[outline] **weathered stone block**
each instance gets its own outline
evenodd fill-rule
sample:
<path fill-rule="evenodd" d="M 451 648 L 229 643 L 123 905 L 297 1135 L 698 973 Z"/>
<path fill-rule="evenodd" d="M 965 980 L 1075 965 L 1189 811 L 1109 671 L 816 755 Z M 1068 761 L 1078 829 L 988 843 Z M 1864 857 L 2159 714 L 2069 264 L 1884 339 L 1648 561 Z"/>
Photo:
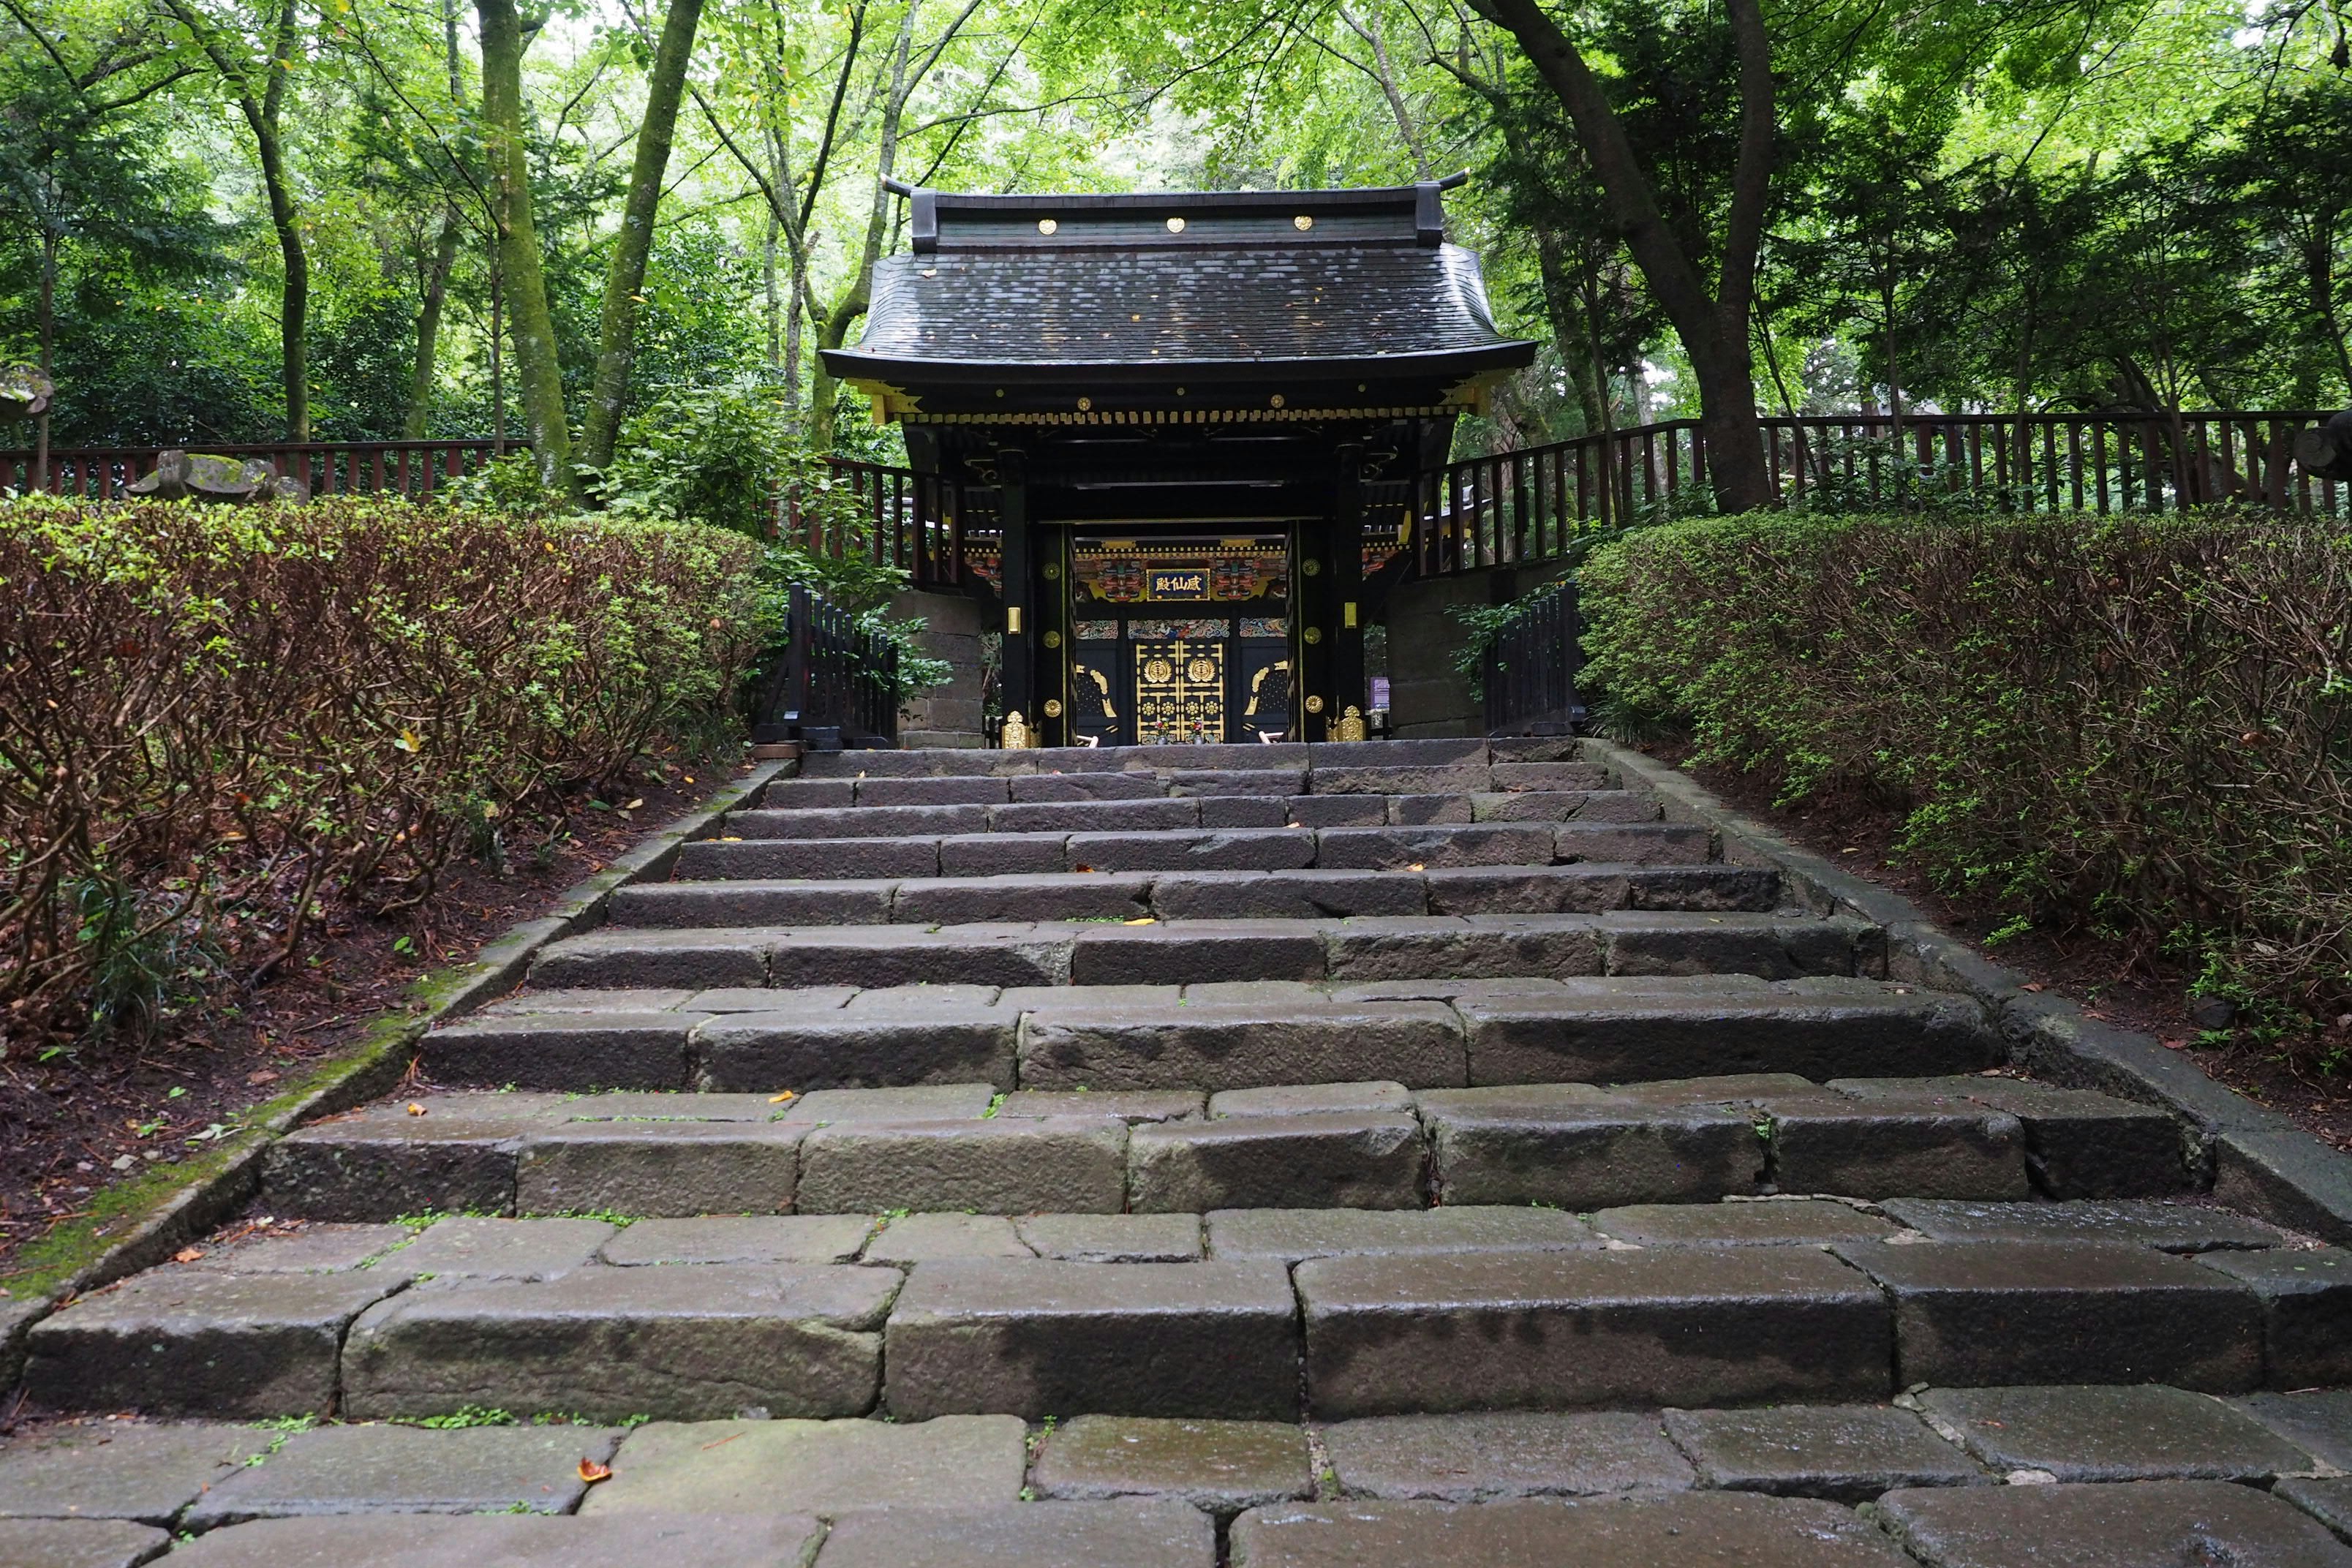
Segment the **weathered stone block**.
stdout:
<path fill-rule="evenodd" d="M 1345 1496 L 1468 1503 L 1526 1496 L 1578 1496 L 1681 1490 L 1691 1483 L 1692 1468 L 1666 1439 L 1654 1415 L 1611 1412 L 1578 1414 L 1517 1411 L 1378 1417 L 1336 1423 L 1321 1433 L 1339 1487 Z"/>
<path fill-rule="evenodd" d="M 895 1269 L 716 1264 L 698 1267 L 583 1269 L 546 1282 L 417 1289 L 379 1306 L 352 1325 L 342 1363 L 342 1410 L 354 1418 L 448 1414 L 467 1405 L 574 1413 L 603 1421 L 646 1415 L 683 1419 L 723 1418 L 752 1406 L 783 1416 L 821 1417 L 859 1415 L 872 1406 L 879 1383 L 882 1321 L 901 1280 Z"/>
<path fill-rule="evenodd" d="M 1717 1106 L 1652 1108 L 1601 1096 L 1571 1102 L 1506 1088 L 1425 1093 L 1419 1101 L 1432 1129 L 1435 1190 L 1444 1205 L 1548 1203 L 1576 1211 L 1639 1203 L 1704 1202 L 1755 1189 L 1764 1169 L 1765 1149 L 1749 1117 Z"/>
<path fill-rule="evenodd" d="M 2352 1383 L 2352 1254 L 2336 1247 L 2313 1249 L 2205 1252 L 2198 1260 L 2252 1290 L 2262 1302 L 2265 1330 L 2265 1381 L 2275 1389 Z"/>
<path fill-rule="evenodd" d="M 1018 1500 L 1024 1479 L 1026 1432 L 1021 1421 L 1007 1415 L 958 1415 L 907 1425 L 864 1420 L 790 1420 L 647 1425 L 631 1433 L 613 1466 L 614 1477 L 593 1491 L 581 1511 L 586 1518 L 639 1514 L 813 1514 L 834 1519 L 854 1510 L 877 1508 L 970 1509 Z"/>
<path fill-rule="evenodd" d="M 1069 870 L 1084 865 L 1104 871 L 1157 870 L 1287 869 L 1316 864 L 1317 845 L 1315 834 L 1286 829 L 1210 829 L 1139 834 L 1078 832 L 1069 835 L 1065 850 Z"/>
<path fill-rule="evenodd" d="M 1643 1246 L 1821 1245 L 1838 1240 L 1880 1240 L 1897 1229 L 1892 1223 L 1842 1204 L 1825 1200 L 1795 1199 L 1767 1202 L 1644 1205 L 1609 1209 L 1592 1215 L 1592 1226 L 1603 1235 Z"/>
<path fill-rule="evenodd" d="M 1216 1560 L 1214 1529 L 1207 1513 L 1181 1504 L 1154 1500 L 1028 1504 L 951 1513 L 934 1510 L 868 1510 L 845 1515 L 825 1540 L 826 1568 L 1092 1568 L 1115 1563 L 1121 1568 L 1212 1568 Z"/>
<path fill-rule="evenodd" d="M 1344 921 L 1325 928 L 1329 975 L 1350 983 L 1440 977 L 1451 979 L 1527 974 L 1548 975 L 1596 973 L 1601 964 L 1599 933 L 1588 916 L 1472 915 L 1380 918 Z"/>
<path fill-rule="evenodd" d="M 308 1568 L 329 1563 L 340 1568 L 628 1568 L 661 1562 L 691 1562 L 698 1568 L 765 1568 L 808 1562 L 824 1531 L 819 1521 L 810 1516 L 676 1515 L 585 1519 L 573 1516 L 376 1516 L 357 1529 L 349 1518 L 310 1518 L 259 1521 L 213 1532 L 175 1552 L 196 1568 Z"/>
<path fill-rule="evenodd" d="M 1888 1391 L 1892 1329 L 1885 1299 L 1866 1279 L 1823 1253 L 1802 1249 L 1725 1248 L 1626 1252 L 1573 1251 L 1321 1258 L 1299 1264 L 1296 1278 L 1305 1310 L 1309 1403 L 1328 1417 L 1486 1407 L 1883 1397 Z"/>
<path fill-rule="evenodd" d="M 1512 1499 L 1468 1507 L 1419 1500 L 1278 1504 L 1243 1514 L 1233 1529 L 1233 1568 L 1349 1568 L 1360 1563 L 1476 1563 L 1481 1568 L 1699 1568 L 1737 1562 L 1746 1568 L 1907 1568 L 1908 1562 L 1883 1534 L 1848 1510 L 1822 1501 L 1692 1491 L 1663 1499 L 1563 1500 Z"/>
<path fill-rule="evenodd" d="M 528 1139 L 519 1154 L 516 1208 L 528 1214 L 603 1211 L 635 1216 L 688 1216 L 709 1214 L 782 1214 L 792 1210 L 803 1125 L 778 1122 L 617 1121 L 577 1123 Z"/>
<path fill-rule="evenodd" d="M 2173 1253 L 2200 1253 L 2210 1250 L 2268 1248 L 2285 1239 L 2274 1228 L 2220 1208 L 2146 1201 L 2047 1203 L 2010 1203 L 1923 1199 L 1906 1195 L 1890 1199 L 1882 1206 L 1903 1224 L 1939 1241 L 2089 1242 L 2139 1246 Z"/>
<path fill-rule="evenodd" d="M 1929 1198 L 2021 1199 L 2030 1194 L 2023 1129 L 2014 1117 L 1981 1107 L 1888 1098 L 1842 1101 L 1817 1095 L 1765 1100 L 1762 1106 L 1770 1118 L 1771 1180 L 1783 1191 L 1871 1197 L 1896 1194 Z"/>
<path fill-rule="evenodd" d="M 946 999 L 916 1020 L 893 1008 L 831 1012 L 783 1011 L 721 1016 L 703 1025 L 695 1038 L 696 1081 L 704 1091 L 734 1090 L 757 1093 L 868 1086 L 891 1088 L 982 1081 L 1010 1089 L 1014 1080 L 1018 1015 L 993 1007 L 963 1005 Z"/>
<path fill-rule="evenodd" d="M 111 1424 L 56 1426 L 47 1433 L 19 1432 L 0 1454 L 0 1519 L 110 1519 L 155 1525 L 169 1524 L 209 1487 L 226 1480 L 272 1446 L 272 1435 L 257 1428 L 217 1426 Z"/>
<path fill-rule="evenodd" d="M 2344 1562 L 2343 1551 L 2319 1523 L 2254 1489 L 2210 1481 L 2177 1481 L 2131 1485 L 2046 1485 L 1894 1491 L 1878 1500 L 1877 1515 L 1895 1537 L 1931 1568 L 2012 1568 L 2023 1542 L 2049 1563 L 2220 1563 L 2323 1564 Z"/>
<path fill-rule="evenodd" d="M 1020 923 L 971 923 L 932 930 L 908 926 L 806 928 L 770 933 L 775 983 L 794 985 L 851 984 L 869 988 L 911 985 L 919 983 L 1006 985 L 1064 984 L 1069 976 L 1069 934 L 1066 927 Z"/>
<path fill-rule="evenodd" d="M 1413 1104 L 1413 1093 L 1400 1082 L 1370 1081 L 1296 1085 L 1222 1091 L 1210 1097 L 1206 1112 L 1213 1119 L 1349 1112 L 1411 1115 Z"/>
<path fill-rule="evenodd" d="M 768 983 L 768 952 L 774 943 L 774 933 L 752 929 L 670 931 L 638 928 L 607 928 L 556 941 L 541 950 L 530 967 L 530 981 L 535 987 L 676 987 L 759 986 Z"/>
<path fill-rule="evenodd" d="M 241 1469 L 210 1489 L 186 1515 L 187 1527 L 203 1531 L 256 1519 L 394 1513 L 571 1513 L 588 1489 L 579 1472 L 583 1463 L 609 1461 L 622 1436 L 617 1430 L 568 1426 L 489 1426 L 445 1431 L 384 1425 L 326 1426 L 294 1434 L 264 1464 Z M 350 1520 L 355 1531 L 366 1531 L 373 1521 Z"/>
<path fill-rule="evenodd" d="M 1700 1483 L 1714 1489 L 1861 1502 L 1893 1489 L 1986 1484 L 1991 1478 L 1909 1411 L 1883 1405 L 1789 1405 L 1756 1410 L 1665 1411 L 1665 1429 L 1696 1464 Z"/>
<path fill-rule="evenodd" d="M 1537 865 L 1551 863 L 1555 850 L 1554 830 L 1548 825 L 1516 823 L 1476 824 L 1322 829 L 1316 831 L 1317 864 L 1323 867 L 1381 869 L 1478 865 Z"/>
<path fill-rule="evenodd" d="M 1019 1217 L 1013 1223 L 1022 1239 L 1038 1257 L 1089 1263 L 1184 1262 L 1199 1258 L 1202 1250 L 1201 1216 L 1192 1214 L 1121 1215 L 1035 1215 Z"/>
<path fill-rule="evenodd" d="M 856 1259 L 876 1223 L 867 1215 L 760 1215 L 638 1220 L 604 1245 L 601 1255 L 607 1264 L 620 1266 L 780 1263 L 845 1264 Z"/>
<path fill-rule="evenodd" d="M 335 1397 L 337 1353 L 345 1327 L 366 1308 L 406 1284 L 407 1273 L 377 1268 L 350 1274 L 236 1276 L 169 1267 L 139 1276 L 106 1294 L 86 1297 L 31 1328 L 25 1385 L 42 1404 L 67 1409 L 128 1409 L 244 1417 L 325 1413 Z"/>
<path fill-rule="evenodd" d="M 1123 920 L 1149 915 L 1153 879 L 1144 874 L 1073 876 L 1063 871 L 1047 874 L 908 879 L 898 884 L 889 919 L 900 924 L 952 924 L 998 921 Z"/>
<path fill-rule="evenodd" d="M 1127 1497 L 1150 1497 L 1181 1502 L 1224 1518 L 1263 1503 L 1314 1496 L 1313 1466 L 1305 1432 L 1294 1424 L 1082 1415 L 1053 1431 L 1042 1447 L 1034 1470 L 1036 1493 L 1042 1499 L 1097 1500 Z"/>
<path fill-rule="evenodd" d="M 1032 1419 L 1080 1413 L 1283 1419 L 1295 1413 L 1297 1396 L 1297 1310 L 1286 1270 L 1274 1263 L 1087 1264 L 1039 1259 L 929 1263 L 917 1269 L 889 1323 L 887 1405 L 901 1420 L 971 1411 L 1011 1412 Z"/>
<path fill-rule="evenodd" d="M 797 1205 L 803 1213 L 873 1212 L 897 1208 L 1015 1214 L 1044 1211 L 1115 1213 L 1124 1209 L 1127 1124 L 1110 1116 L 915 1123 L 840 1123 L 812 1131 L 803 1144 Z"/>
<path fill-rule="evenodd" d="M 676 1011 L 649 1013 L 569 1013 L 470 1017 L 428 1033 L 420 1051 L 425 1070 L 436 1081 L 454 1084 L 510 1084 L 530 1089 L 575 1089 L 589 1088 L 676 1089 L 686 1082 L 688 1039 L 702 1016 Z"/>
<path fill-rule="evenodd" d="M 887 923 L 892 916 L 892 880 L 743 880 L 648 882 L 616 889 L 608 907 L 608 921 L 614 926 L 656 928 L 708 928 L 738 925 L 790 926 Z"/>
<path fill-rule="evenodd" d="M 1231 1260 L 1272 1259 L 1291 1262 L 1326 1256 L 1577 1248 L 1597 1245 L 1591 1230 L 1578 1217 L 1557 1210 L 1527 1206 L 1451 1206 L 1401 1210 L 1273 1208 L 1223 1210 L 1207 1215 L 1210 1253 Z"/>
<path fill-rule="evenodd" d="M 1921 1395 L 1924 1406 L 1957 1431 L 1969 1450 L 1997 1473 L 2042 1470 L 2064 1482 L 2207 1479 L 2264 1482 L 2282 1473 L 2312 1468 L 2312 1458 L 2227 1404 L 2175 1388 L 2143 1385 L 1932 1389 Z"/>
<path fill-rule="evenodd" d="M 1076 936 L 1068 973 L 1075 985 L 1169 984 L 1270 979 L 1320 980 L 1325 974 L 1324 942 L 1317 931 L 1277 921 L 1201 920 L 1138 926 L 1109 926 L 1081 930 Z"/>
<path fill-rule="evenodd" d="M 453 1215 L 435 1222 L 391 1259 L 402 1272 L 420 1276 L 514 1279 L 547 1279 L 593 1264 L 602 1246 L 617 1233 L 614 1226 L 601 1220 L 562 1218 L 519 1219 Z"/>
<path fill-rule="evenodd" d="M 941 840 L 935 836 L 851 840 L 721 838 L 686 843 L 681 847 L 674 874 L 681 880 L 931 877 L 941 870 Z"/>
<path fill-rule="evenodd" d="M 1058 873 L 1077 868 L 1065 855 L 1066 835 L 1060 833 L 1009 834 L 983 834 L 945 837 L 938 840 L 934 867 L 923 876 L 970 876 Z"/>
<path fill-rule="evenodd" d="M 1020 1079 L 1026 1085 L 1118 1089 L 1174 1087 L 1221 1089 L 1349 1079 L 1373 1075 L 1419 1088 L 1462 1083 L 1463 1047 L 1456 1016 L 1441 1004 L 1410 1002 L 1349 1005 L 1331 1003 L 1282 1006 L 1205 1005 L 1108 1012 L 1032 1014 L 1022 1024 Z"/>
<path fill-rule="evenodd" d="M 1287 871 L 1164 873 L 1154 879 L 1151 895 L 1152 912 L 1166 920 L 1243 919 L 1307 921 L 1364 915 L 1424 913 L 1426 900 L 1421 878 L 1412 873 L 1307 869 Z"/>
<path fill-rule="evenodd" d="M 1931 1245 L 1841 1243 L 1833 1249 L 1883 1284 L 1895 1306 L 1900 1381 L 1955 1385 L 2164 1382 L 2213 1393 L 2252 1388 L 2262 1376 L 2261 1305 L 2250 1290 L 2188 1261 L 2140 1247 L 2093 1243 L 1953 1243 Z"/>
<path fill-rule="evenodd" d="M 1420 1125 L 1410 1114 L 1330 1112 L 1317 1114 L 1274 1114 L 1150 1125 L 1134 1129 L 1129 1142 L 1129 1205 L 1137 1212 L 1199 1213 L 1227 1207 L 1416 1208 L 1422 1205 L 1424 1152 Z"/>
<path fill-rule="evenodd" d="M 905 1265 L 950 1258 L 990 1257 L 1028 1258 L 1036 1256 L 1016 1232 L 1012 1219 L 998 1215 L 922 1213 L 891 1217 L 867 1245 L 862 1259 L 869 1263 Z"/>

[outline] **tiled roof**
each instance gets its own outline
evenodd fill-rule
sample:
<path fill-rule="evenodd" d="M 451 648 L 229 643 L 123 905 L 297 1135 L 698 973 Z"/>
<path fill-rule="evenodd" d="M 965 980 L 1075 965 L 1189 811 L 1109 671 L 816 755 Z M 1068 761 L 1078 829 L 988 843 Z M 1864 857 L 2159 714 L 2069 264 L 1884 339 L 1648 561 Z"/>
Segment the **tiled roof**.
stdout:
<path fill-rule="evenodd" d="M 1422 365 L 1462 373 L 1525 363 L 1533 345 L 1506 338 L 1495 327 L 1475 255 L 1452 245 L 1328 245 L 1237 247 L 953 249 L 889 258 L 879 266 L 864 336 L 856 348 L 825 355 L 836 374 L 887 379 L 908 371 L 1175 366 L 1284 369 L 1338 362 L 1406 374 Z"/>

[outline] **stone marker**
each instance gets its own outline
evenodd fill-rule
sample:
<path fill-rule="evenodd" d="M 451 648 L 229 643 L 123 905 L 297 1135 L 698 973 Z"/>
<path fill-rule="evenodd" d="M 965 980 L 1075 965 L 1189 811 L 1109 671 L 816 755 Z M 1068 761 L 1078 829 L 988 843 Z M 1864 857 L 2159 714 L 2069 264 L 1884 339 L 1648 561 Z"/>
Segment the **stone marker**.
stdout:
<path fill-rule="evenodd" d="M 593 1489 L 581 1511 L 590 1517 L 623 1513 L 809 1513 L 831 1519 L 852 1510 L 888 1507 L 964 1509 L 1015 1501 L 1021 1490 L 1026 1457 L 1024 1424 L 1011 1415 L 951 1416 L 897 1425 L 866 1420 L 654 1423 L 630 1433 L 613 1464 L 613 1479 Z"/>

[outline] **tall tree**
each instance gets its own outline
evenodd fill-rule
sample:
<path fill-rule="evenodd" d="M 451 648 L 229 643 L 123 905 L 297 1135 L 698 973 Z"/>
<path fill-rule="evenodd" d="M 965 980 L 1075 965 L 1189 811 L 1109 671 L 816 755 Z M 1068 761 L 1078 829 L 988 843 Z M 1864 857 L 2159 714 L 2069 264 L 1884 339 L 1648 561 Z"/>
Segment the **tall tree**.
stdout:
<path fill-rule="evenodd" d="M 1764 506 L 1771 500 L 1755 397 L 1750 320 L 1758 261 L 1771 199 L 1776 99 L 1769 45 L 1759 0 L 1725 0 L 1737 58 L 1738 142 L 1722 233 L 1711 279 L 1706 256 L 1670 222 L 1660 192 L 1637 155 L 1618 109 L 1582 52 L 1538 0 L 1468 0 L 1479 15 L 1510 33 L 1570 118 L 1618 228 L 1689 357 L 1698 386 L 1710 476 L 1719 505 L 1727 510 Z"/>
<path fill-rule="evenodd" d="M 635 321 L 679 108 L 704 0 L 671 0 L 653 64 L 629 187 L 604 285 L 597 363 L 583 428 L 581 456 L 586 466 L 599 469 L 609 463 L 628 396 Z"/>
<path fill-rule="evenodd" d="M 285 423 L 289 440 L 307 441 L 310 436 L 310 378 L 307 331 L 310 295 L 310 261 L 302 232 L 300 210 L 288 166 L 283 121 L 287 93 L 299 64 L 301 32 L 298 0 L 277 0 L 260 20 L 258 46 L 199 8 L 196 0 L 161 0 L 162 5 L 198 47 L 245 120 L 252 136 L 283 267 L 279 318 Z"/>
<path fill-rule="evenodd" d="M 552 492 L 576 496 L 580 486 L 573 467 L 555 330 L 545 290 L 541 246 L 535 222 L 521 86 L 521 61 L 530 39 L 545 25 L 547 13 L 536 12 L 527 25 L 511 0 L 475 0 L 480 37 L 484 122 L 496 232 L 497 258 L 521 392 L 525 426 L 542 486 Z"/>

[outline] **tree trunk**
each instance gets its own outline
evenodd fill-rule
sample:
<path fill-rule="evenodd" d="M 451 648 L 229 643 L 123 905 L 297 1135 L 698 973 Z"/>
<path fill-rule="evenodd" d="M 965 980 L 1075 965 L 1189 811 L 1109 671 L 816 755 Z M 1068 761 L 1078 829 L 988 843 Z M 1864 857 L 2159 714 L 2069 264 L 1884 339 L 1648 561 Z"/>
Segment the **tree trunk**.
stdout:
<path fill-rule="evenodd" d="M 45 223 L 42 239 L 43 261 L 39 289 L 39 366 L 42 375 L 54 386 L 53 357 L 55 331 L 54 302 L 58 239 L 55 227 Z M 50 414 L 46 403 L 37 420 L 35 457 L 30 487 L 35 493 L 45 492 L 48 486 Z"/>
<path fill-rule="evenodd" d="M 413 441 L 425 437 L 432 402 L 437 359 L 437 333 L 448 281 L 454 267 L 459 237 L 459 220 L 453 211 L 445 214 L 416 321 L 415 357 L 409 404 L 404 421 L 404 437 Z"/>
<path fill-rule="evenodd" d="M 677 114 L 704 0 L 671 0 L 648 82 L 647 99 L 638 134 L 630 185 L 604 287 L 597 364 L 583 432 L 582 461 L 599 470 L 609 463 L 628 395 L 636 315 Z"/>
<path fill-rule="evenodd" d="M 767 355 L 772 376 L 780 378 L 782 370 L 781 306 L 777 271 L 777 254 L 781 226 L 772 210 L 765 227 L 762 249 L 763 312 Z"/>
<path fill-rule="evenodd" d="M 577 498 L 577 478 L 573 471 L 556 339 L 547 300 L 534 219 L 522 123 L 520 66 L 526 40 L 512 0 L 475 0 L 480 32 L 486 140 L 495 212 L 500 271 L 509 295 L 506 304 L 521 387 L 526 434 L 536 457 L 540 480 L 548 490 Z"/>
<path fill-rule="evenodd" d="M 507 425 L 503 374 L 503 288 L 496 256 L 496 242 L 494 237 L 490 271 L 490 321 L 489 344 L 494 456 L 504 456 Z"/>
<path fill-rule="evenodd" d="M 1577 307 L 1559 233 L 1546 227 L 1537 234 L 1540 279 L 1556 352 L 1560 358 L 1563 373 L 1576 394 L 1585 433 L 1599 429 L 1601 416 L 1583 364 L 1588 355 L 1576 330 Z"/>
<path fill-rule="evenodd" d="M 1749 324 L 1754 279 L 1770 195 L 1776 105 L 1769 52 L 1759 0 L 1726 0 L 1738 58 L 1739 135 L 1719 273 L 1711 289 L 1675 233 L 1604 87 L 1539 0 L 1469 0 L 1475 12 L 1510 33 L 1566 111 L 1637 265 L 1684 345 L 1699 384 L 1708 471 L 1720 509 L 1729 513 L 1766 506 L 1771 500 L 1755 397 Z"/>

